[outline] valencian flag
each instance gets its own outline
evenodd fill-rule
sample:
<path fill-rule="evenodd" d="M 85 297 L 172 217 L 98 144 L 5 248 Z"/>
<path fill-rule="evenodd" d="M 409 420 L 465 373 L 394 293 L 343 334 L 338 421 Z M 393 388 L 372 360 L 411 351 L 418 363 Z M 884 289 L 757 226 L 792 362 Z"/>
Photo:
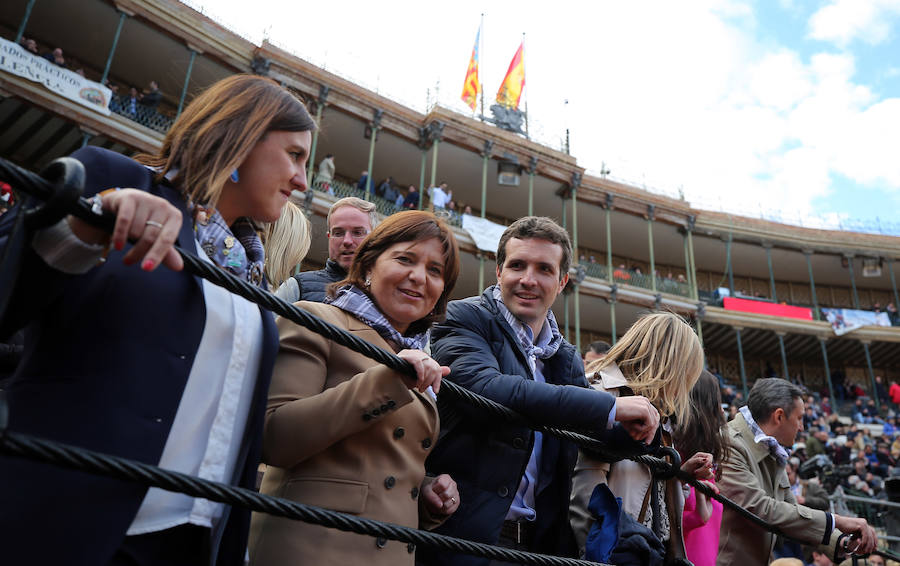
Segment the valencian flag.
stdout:
<path fill-rule="evenodd" d="M 481 89 L 478 73 L 479 61 L 479 47 L 481 26 L 479 27 L 472 53 L 465 77 L 463 90 L 461 95 L 461 99 L 474 110 L 476 109 L 477 99 Z"/>
<path fill-rule="evenodd" d="M 511 62 L 505 77 L 498 91 L 496 100 L 501 105 L 510 108 L 517 108 L 525 85 L 525 78 L 524 55 L 523 51 L 524 45 L 524 41 L 518 49 Z"/>

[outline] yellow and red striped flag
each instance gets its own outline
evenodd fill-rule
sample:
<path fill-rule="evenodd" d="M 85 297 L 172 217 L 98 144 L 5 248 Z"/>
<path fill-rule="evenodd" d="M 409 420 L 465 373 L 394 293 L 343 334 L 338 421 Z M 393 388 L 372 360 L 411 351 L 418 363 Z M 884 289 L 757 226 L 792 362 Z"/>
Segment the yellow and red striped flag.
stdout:
<path fill-rule="evenodd" d="M 525 85 L 524 48 L 524 41 L 523 41 L 514 56 L 511 62 L 505 77 L 497 94 L 497 102 L 503 106 L 511 108 L 517 108 Z"/>
<path fill-rule="evenodd" d="M 481 27 L 479 27 L 472 53 L 465 77 L 461 99 L 474 110 L 476 109 L 477 99 L 481 89 L 478 73 L 479 61 L 479 44 Z"/>

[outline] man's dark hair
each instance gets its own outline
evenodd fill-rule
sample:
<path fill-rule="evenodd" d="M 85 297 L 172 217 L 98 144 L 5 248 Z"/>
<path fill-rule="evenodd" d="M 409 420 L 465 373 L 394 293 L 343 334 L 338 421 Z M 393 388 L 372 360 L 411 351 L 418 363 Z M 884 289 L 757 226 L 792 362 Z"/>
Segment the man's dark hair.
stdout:
<path fill-rule="evenodd" d="M 568 273 L 571 263 L 572 247 L 568 232 L 550 218 L 546 217 L 527 216 L 516 221 L 505 230 L 499 241 L 497 256 L 497 266 L 502 269 L 506 256 L 506 245 L 510 238 L 523 239 L 536 238 L 545 240 L 558 245 L 562 248 L 562 256 L 560 262 L 560 281 Z"/>
<path fill-rule="evenodd" d="M 803 389 L 782 378 L 760 378 L 756 382 L 750 392 L 747 404 L 753 418 L 758 424 L 766 422 L 777 408 L 781 408 L 788 416 L 793 409 L 796 399 L 803 399 L 805 393 Z"/>
<path fill-rule="evenodd" d="M 585 356 L 589 351 L 593 351 L 596 354 L 605 354 L 611 349 L 611 345 L 604 341 L 596 341 L 589 344 L 588 349 L 584 352 Z"/>

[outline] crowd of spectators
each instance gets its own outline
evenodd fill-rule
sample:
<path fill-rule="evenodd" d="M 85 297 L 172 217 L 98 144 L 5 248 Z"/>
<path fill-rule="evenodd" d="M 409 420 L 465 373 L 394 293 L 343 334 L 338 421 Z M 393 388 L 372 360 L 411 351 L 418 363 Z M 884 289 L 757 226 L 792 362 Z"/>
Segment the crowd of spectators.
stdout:
<path fill-rule="evenodd" d="M 168 129 L 172 118 L 163 113 L 159 109 L 163 96 L 156 81 L 151 79 L 147 88 L 143 90 L 133 86 L 115 84 L 107 79 L 104 83 L 112 92 L 108 106 L 111 111 L 147 126 L 164 131 Z M 35 39 L 22 36 L 19 43 L 28 52 L 43 58 L 52 64 L 72 71 L 84 77 L 87 76 L 84 68 L 71 58 L 67 59 L 62 48 L 58 46 L 42 54 Z"/>
<path fill-rule="evenodd" d="M 875 399 L 866 395 L 857 383 L 850 390 L 859 389 L 864 394 L 854 399 L 833 405 L 829 396 L 811 392 L 805 401 L 804 428 L 792 448 L 791 461 L 795 469 L 809 459 L 819 455 L 827 456 L 831 469 L 825 472 L 824 487 L 830 487 L 827 495 L 831 496 L 839 485 L 845 494 L 887 500 L 884 480 L 900 473 L 900 436 L 898 428 L 898 406 L 886 392 L 881 398 L 881 410 L 877 410 Z M 730 421 L 745 402 L 743 392 L 737 387 L 726 382 L 714 367 L 709 370 L 720 379 L 723 406 Z M 802 496 L 810 482 L 818 481 L 795 478 L 792 488 Z M 893 382 L 891 386 L 896 400 L 900 402 L 900 384 Z M 881 376 L 876 376 L 877 383 L 883 382 Z M 817 487 L 814 492 L 822 494 Z"/>

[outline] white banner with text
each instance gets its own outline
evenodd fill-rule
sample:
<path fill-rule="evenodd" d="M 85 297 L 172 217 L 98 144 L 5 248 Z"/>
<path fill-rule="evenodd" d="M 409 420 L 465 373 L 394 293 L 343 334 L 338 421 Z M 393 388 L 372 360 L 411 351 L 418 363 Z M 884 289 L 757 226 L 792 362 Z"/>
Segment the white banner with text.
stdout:
<path fill-rule="evenodd" d="M 110 90 L 99 83 L 89 80 L 74 72 L 58 66 L 44 58 L 29 52 L 16 43 L 0 38 L 0 70 L 22 77 L 33 82 L 40 83 L 52 92 L 90 108 L 104 115 L 109 115 L 110 111 L 108 107 L 112 94 Z"/>

